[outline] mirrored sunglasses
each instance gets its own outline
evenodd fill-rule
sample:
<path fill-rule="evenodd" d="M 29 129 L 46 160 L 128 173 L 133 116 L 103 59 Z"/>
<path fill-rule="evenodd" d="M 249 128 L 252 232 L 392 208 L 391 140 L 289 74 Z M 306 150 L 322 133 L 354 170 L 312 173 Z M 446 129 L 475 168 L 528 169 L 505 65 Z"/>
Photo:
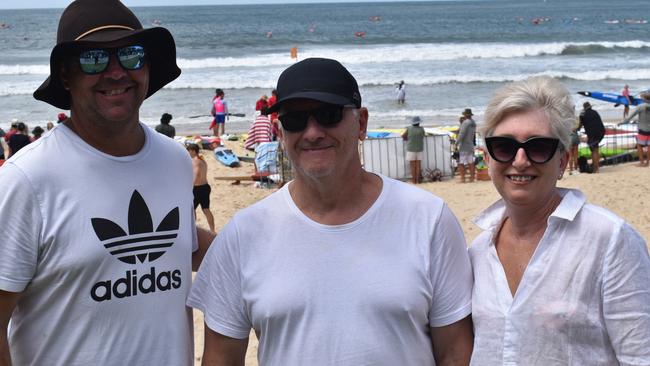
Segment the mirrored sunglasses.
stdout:
<path fill-rule="evenodd" d="M 298 132 L 303 131 L 307 126 L 310 115 L 313 116 L 317 123 L 322 126 L 328 128 L 336 126 L 342 119 L 345 106 L 334 105 L 328 104 L 316 109 L 304 111 L 286 111 L 278 116 L 284 130 L 290 132 Z"/>
<path fill-rule="evenodd" d="M 83 73 L 91 75 L 102 73 L 106 70 L 109 64 L 111 54 L 115 54 L 121 66 L 127 70 L 137 70 L 142 68 L 145 63 L 145 50 L 143 46 L 137 45 L 115 48 L 82 50 L 79 55 L 79 61 L 80 67 Z"/>
<path fill-rule="evenodd" d="M 503 163 L 509 163 L 514 160 L 519 149 L 523 148 L 528 160 L 537 164 L 543 164 L 552 159 L 559 145 L 559 139 L 555 138 L 539 137 L 534 137 L 522 142 L 520 142 L 513 138 L 500 136 L 485 137 L 486 146 L 491 157 L 498 162 Z"/>

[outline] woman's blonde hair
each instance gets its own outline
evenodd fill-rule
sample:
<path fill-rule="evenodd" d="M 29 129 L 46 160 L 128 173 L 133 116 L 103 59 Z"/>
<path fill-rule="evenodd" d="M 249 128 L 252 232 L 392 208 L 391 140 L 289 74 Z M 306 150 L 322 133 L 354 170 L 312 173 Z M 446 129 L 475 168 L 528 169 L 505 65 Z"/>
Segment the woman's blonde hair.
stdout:
<path fill-rule="evenodd" d="M 570 148 L 570 137 L 571 131 L 576 121 L 574 102 L 568 90 L 562 83 L 548 76 L 537 76 L 508 84 L 496 91 L 489 103 L 485 115 L 485 122 L 479 126 L 479 131 L 483 137 L 491 136 L 498 124 L 511 114 L 530 111 L 542 110 L 548 118 L 553 136 L 559 139 L 561 152 Z"/>

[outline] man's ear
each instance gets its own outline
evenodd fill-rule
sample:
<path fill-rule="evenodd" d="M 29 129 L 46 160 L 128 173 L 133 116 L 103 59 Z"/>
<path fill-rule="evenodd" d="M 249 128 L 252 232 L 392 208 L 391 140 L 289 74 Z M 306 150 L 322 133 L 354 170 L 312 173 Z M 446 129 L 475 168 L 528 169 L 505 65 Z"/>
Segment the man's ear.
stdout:
<path fill-rule="evenodd" d="M 65 90 L 69 90 L 69 83 L 68 70 L 63 62 L 59 64 L 59 76 L 62 84 Z"/>
<path fill-rule="evenodd" d="M 361 107 L 359 110 L 359 140 L 362 141 L 366 139 L 368 123 L 369 115 L 368 109 L 365 107 Z"/>
<path fill-rule="evenodd" d="M 284 133 L 283 129 L 280 124 L 279 120 L 277 123 L 278 125 L 277 132 L 277 136 L 279 140 L 282 140 L 284 137 Z"/>
<path fill-rule="evenodd" d="M 284 139 L 284 132 L 282 127 L 281 126 L 280 121 L 276 119 L 278 125 L 277 128 L 277 138 L 279 142 L 280 146 L 283 150 L 285 150 Z"/>

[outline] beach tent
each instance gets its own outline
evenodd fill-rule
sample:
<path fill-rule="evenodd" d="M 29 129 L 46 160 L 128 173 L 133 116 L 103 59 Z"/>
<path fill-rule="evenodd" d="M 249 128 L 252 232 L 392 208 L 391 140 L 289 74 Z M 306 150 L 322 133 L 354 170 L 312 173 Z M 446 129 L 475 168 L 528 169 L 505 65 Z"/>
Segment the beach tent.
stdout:
<path fill-rule="evenodd" d="M 392 178 L 405 180 L 410 178 L 410 170 L 408 162 L 405 160 L 406 152 L 406 145 L 404 140 L 400 137 L 390 137 L 388 138 L 365 139 L 361 147 L 361 155 L 365 170 L 370 172 L 382 174 Z M 453 176 L 452 162 L 451 143 L 448 135 L 444 134 L 433 135 L 425 136 L 424 141 L 424 157 L 421 165 L 423 173 L 426 169 L 439 169 L 445 178 Z"/>

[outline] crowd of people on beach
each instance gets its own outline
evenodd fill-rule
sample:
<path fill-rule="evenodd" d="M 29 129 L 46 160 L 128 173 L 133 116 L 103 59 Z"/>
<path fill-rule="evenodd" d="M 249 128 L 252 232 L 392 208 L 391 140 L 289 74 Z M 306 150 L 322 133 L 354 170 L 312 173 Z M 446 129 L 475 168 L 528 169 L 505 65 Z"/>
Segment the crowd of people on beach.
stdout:
<path fill-rule="evenodd" d="M 571 140 L 576 121 L 572 98 L 563 83 L 545 75 L 505 84 L 492 95 L 481 124 L 475 123 L 471 109 L 464 110 L 458 147 L 472 179 L 474 174 L 468 152 L 476 128 L 485 141 L 485 160 L 499 199 L 475 218 L 482 233 L 468 246 L 457 217 L 442 199 L 414 185 L 364 170 L 357 145 L 366 138 L 370 112 L 363 102 L 356 78 L 338 60 L 310 57 L 293 64 L 278 77 L 274 103 L 259 106 L 266 126 L 259 131 L 268 139 L 268 115 L 277 115 L 277 135 L 292 166 L 295 178 L 267 197 L 235 214 L 217 235 L 209 207 L 206 165 L 195 146 L 182 147 L 160 129 L 159 134 L 138 120 L 142 102 L 179 76 L 173 35 L 163 27 L 144 29 L 134 13 L 119 0 L 74 0 L 62 13 L 48 77 L 34 93 L 34 98 L 71 113 L 47 137 L 12 155 L 0 170 L 0 365 L 161 365 L 190 366 L 195 363 L 192 308 L 204 313 L 203 365 L 244 365 L 251 330 L 259 340 L 257 356 L 260 365 L 646 365 L 650 363 L 650 258 L 646 240 L 628 222 L 607 209 L 591 204 L 580 190 L 557 187 L 569 163 Z M 420 119 L 413 118 L 405 136 L 411 161 L 420 161 Z M 228 113 L 224 90 L 215 90 L 213 120 L 220 134 Z M 197 227 L 195 210 L 200 205 L 211 230 Z M 161 125 L 168 126 L 172 115 L 163 115 Z M 633 112 L 645 118 L 646 109 Z"/>
<path fill-rule="evenodd" d="M 29 144 L 39 139 L 46 130 L 39 126 L 34 127 L 30 134 L 29 127 L 25 123 L 20 121 L 17 119 L 13 119 L 10 124 L 10 128 L 7 132 L 0 128 L 0 166 L 2 165 L 3 161 L 10 158 L 10 157 Z M 64 121 L 68 116 L 64 113 L 60 113 L 57 117 L 57 123 Z M 54 122 L 46 122 L 46 129 L 48 131 L 54 128 Z"/>

